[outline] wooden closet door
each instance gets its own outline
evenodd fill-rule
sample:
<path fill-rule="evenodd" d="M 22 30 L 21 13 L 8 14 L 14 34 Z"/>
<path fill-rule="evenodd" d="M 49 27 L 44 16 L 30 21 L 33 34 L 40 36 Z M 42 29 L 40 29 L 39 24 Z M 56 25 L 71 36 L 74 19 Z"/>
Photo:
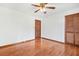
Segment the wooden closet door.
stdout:
<path fill-rule="evenodd" d="M 74 16 L 74 20 L 75 32 L 79 33 L 79 14 L 75 14 Z"/>
<path fill-rule="evenodd" d="M 73 15 L 69 15 L 65 17 L 65 43 L 74 44 L 74 24 L 73 26 L 74 22 L 73 19 Z"/>
<path fill-rule="evenodd" d="M 65 31 L 68 32 L 74 32 L 73 21 L 73 15 L 69 15 L 65 17 Z"/>
<path fill-rule="evenodd" d="M 66 16 L 66 30 L 65 28 L 66 32 L 64 33 L 66 33 L 65 35 L 66 39 L 65 42 L 67 43 L 71 43 L 75 45 L 79 45 L 79 13 L 75 14 Z"/>
<path fill-rule="evenodd" d="M 75 28 L 75 45 L 79 45 L 79 14 L 75 14 L 74 17 L 74 21 L 75 23 L 74 22 Z"/>

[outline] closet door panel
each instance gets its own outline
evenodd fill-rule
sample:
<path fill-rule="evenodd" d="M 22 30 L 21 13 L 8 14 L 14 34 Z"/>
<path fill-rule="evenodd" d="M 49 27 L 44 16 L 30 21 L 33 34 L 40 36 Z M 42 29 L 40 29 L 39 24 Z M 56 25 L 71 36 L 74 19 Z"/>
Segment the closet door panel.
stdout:
<path fill-rule="evenodd" d="M 75 33 L 75 45 L 79 45 L 79 33 Z"/>
<path fill-rule="evenodd" d="M 75 14 L 77 15 L 74 15 L 74 20 L 75 32 L 79 32 L 79 14 Z"/>
<path fill-rule="evenodd" d="M 66 30 L 65 28 L 66 32 L 73 32 L 74 31 L 73 26 L 73 17 L 74 16 L 70 15 L 65 17 L 66 18 L 66 22 L 65 26 L 66 24 Z"/>
<path fill-rule="evenodd" d="M 66 33 L 66 43 L 74 44 L 74 33 Z"/>

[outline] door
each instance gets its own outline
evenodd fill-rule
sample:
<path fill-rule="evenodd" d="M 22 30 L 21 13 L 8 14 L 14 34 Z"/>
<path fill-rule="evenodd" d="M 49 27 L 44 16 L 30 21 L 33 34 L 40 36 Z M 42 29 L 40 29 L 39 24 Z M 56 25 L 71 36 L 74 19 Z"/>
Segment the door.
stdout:
<path fill-rule="evenodd" d="M 41 21 L 39 20 L 35 20 L 35 38 L 41 38 Z"/>
<path fill-rule="evenodd" d="M 69 15 L 65 17 L 65 31 L 68 32 L 74 32 L 74 28 L 73 25 L 74 27 L 73 22 L 74 24 L 73 19 L 73 15 Z"/>
<path fill-rule="evenodd" d="M 75 45 L 79 45 L 79 14 L 75 14 L 77 15 L 74 15 L 74 19 L 75 31 Z"/>
<path fill-rule="evenodd" d="M 35 20 L 35 48 L 38 49 L 41 47 L 41 21 L 39 20 Z"/>
<path fill-rule="evenodd" d="M 70 43 L 75 45 L 79 45 L 79 13 L 71 15 L 69 15 L 65 17 L 65 22 L 66 20 L 65 27 L 66 25 L 65 30 L 65 41 L 66 43 Z"/>
<path fill-rule="evenodd" d="M 65 43 L 74 44 L 74 40 L 75 36 L 74 31 L 74 22 L 73 15 L 69 15 L 65 17 Z"/>

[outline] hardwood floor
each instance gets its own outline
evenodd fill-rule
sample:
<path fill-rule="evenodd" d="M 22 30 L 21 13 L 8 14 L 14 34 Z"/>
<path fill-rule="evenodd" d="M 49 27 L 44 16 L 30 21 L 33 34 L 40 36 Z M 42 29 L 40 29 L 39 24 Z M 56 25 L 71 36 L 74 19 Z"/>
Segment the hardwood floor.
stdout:
<path fill-rule="evenodd" d="M 38 41 L 35 45 L 35 40 L 27 42 L 26 42 L 19 44 L 15 45 L 2 48 L 0 48 L 0 55 L 3 56 L 78 56 L 79 54 L 79 47 L 66 44 L 56 42 L 48 40 L 42 39 L 41 38 L 42 42 L 40 42 Z"/>

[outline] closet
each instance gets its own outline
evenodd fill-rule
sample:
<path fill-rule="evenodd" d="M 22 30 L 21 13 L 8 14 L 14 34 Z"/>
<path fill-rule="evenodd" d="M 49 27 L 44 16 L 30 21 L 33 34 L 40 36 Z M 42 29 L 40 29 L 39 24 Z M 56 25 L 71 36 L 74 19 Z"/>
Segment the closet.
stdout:
<path fill-rule="evenodd" d="M 75 45 L 79 45 L 79 13 L 74 14 L 65 16 L 65 43 L 67 43 Z"/>

